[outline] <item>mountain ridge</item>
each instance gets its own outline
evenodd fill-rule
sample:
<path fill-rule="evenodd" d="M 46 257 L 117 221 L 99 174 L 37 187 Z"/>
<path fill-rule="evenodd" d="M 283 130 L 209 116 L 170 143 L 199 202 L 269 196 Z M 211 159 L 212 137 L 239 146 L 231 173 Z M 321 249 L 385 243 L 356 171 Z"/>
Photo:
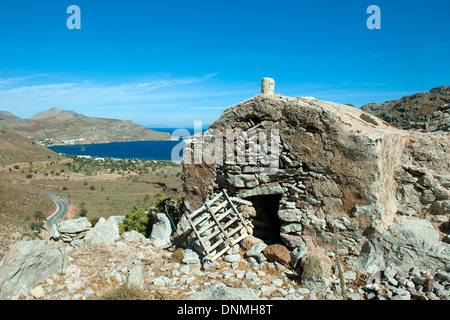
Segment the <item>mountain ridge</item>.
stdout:
<path fill-rule="evenodd" d="M 429 92 L 420 92 L 397 99 L 387 101 L 383 103 L 370 103 L 363 106 L 360 109 L 376 116 L 395 126 L 407 129 L 416 127 L 416 123 L 427 123 L 436 117 L 435 112 L 440 111 L 442 107 L 450 103 L 450 86 L 440 86 L 431 89 Z"/>
<path fill-rule="evenodd" d="M 36 114 L 28 119 L 35 120 L 42 120 L 47 119 L 64 116 L 67 117 L 71 116 L 72 117 L 86 117 L 86 116 L 75 112 L 70 110 L 66 110 L 58 108 L 53 107 L 51 108 Z"/>
<path fill-rule="evenodd" d="M 124 120 L 104 118 L 90 117 L 77 113 L 73 111 L 56 108 L 51 108 L 26 119 L 22 119 L 13 115 L 9 112 L 0 112 L 0 123 L 4 126 L 16 132 L 22 136 L 37 141 L 48 144 L 86 144 L 135 141 L 171 140 L 172 136 L 168 133 L 156 131 L 136 124 L 128 120 Z"/>

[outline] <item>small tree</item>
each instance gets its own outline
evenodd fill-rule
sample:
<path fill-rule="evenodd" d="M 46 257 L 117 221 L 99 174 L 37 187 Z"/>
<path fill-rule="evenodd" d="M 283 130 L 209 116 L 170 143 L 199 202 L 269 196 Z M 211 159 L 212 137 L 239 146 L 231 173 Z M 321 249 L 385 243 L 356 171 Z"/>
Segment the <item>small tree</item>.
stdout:
<path fill-rule="evenodd" d="M 41 211 L 35 211 L 35 213 L 33 215 L 34 218 L 37 222 L 44 221 L 46 217 L 45 216 Z"/>
<path fill-rule="evenodd" d="M 83 201 L 80 206 L 80 210 L 79 215 L 81 217 L 86 217 L 88 213 L 88 211 L 85 206 L 85 204 Z"/>
<path fill-rule="evenodd" d="M 150 234 L 152 224 L 154 219 L 150 219 L 150 215 L 143 209 L 138 209 L 134 208 L 128 212 L 122 222 L 119 230 L 121 234 L 128 231 L 134 230 L 148 237 Z"/>
<path fill-rule="evenodd" d="M 45 215 L 40 211 L 35 211 L 35 213 L 33 215 L 34 221 L 31 222 L 30 225 L 31 230 L 36 232 L 37 233 L 41 232 L 44 226 Z"/>

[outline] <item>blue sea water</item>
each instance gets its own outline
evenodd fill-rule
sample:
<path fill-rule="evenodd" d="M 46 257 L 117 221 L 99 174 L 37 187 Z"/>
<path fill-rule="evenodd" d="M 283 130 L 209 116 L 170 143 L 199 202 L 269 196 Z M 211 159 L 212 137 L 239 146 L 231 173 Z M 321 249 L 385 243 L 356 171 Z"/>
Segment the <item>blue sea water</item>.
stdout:
<path fill-rule="evenodd" d="M 124 142 L 117 142 L 101 144 L 73 145 L 49 146 L 48 148 L 55 152 L 70 155 L 83 155 L 95 157 L 107 157 L 121 159 L 139 159 L 168 160 L 181 161 L 182 153 L 182 139 L 178 141 L 146 141 Z M 163 132 L 173 133 L 176 128 L 154 128 L 158 131 Z M 175 156 L 172 160 L 172 152 L 174 148 L 180 152 L 175 152 Z M 186 129 L 192 134 L 195 129 Z"/>

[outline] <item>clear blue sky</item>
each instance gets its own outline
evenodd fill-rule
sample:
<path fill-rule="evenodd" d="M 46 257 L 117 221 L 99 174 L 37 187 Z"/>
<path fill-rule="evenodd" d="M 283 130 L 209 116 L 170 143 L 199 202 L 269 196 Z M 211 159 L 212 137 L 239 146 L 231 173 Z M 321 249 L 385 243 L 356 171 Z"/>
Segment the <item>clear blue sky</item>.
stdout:
<path fill-rule="evenodd" d="M 450 0 L 413 1 L 381 0 L 302 1 L 296 0 L 159 1 L 145 0 L 108 1 L 98 0 L 0 0 L 0 108 L 25 118 L 51 107 L 69 109 L 86 115 L 131 120 L 142 125 L 181 127 L 192 126 L 196 119 L 207 125 L 219 117 L 223 109 L 259 93 L 261 77 L 267 76 L 276 79 L 276 92 L 291 96 L 313 96 L 318 99 L 353 104 L 358 107 L 370 102 L 382 102 L 450 83 Z M 81 12 L 81 30 L 69 30 L 66 25 L 68 5 L 79 5 Z M 369 30 L 366 25 L 368 5 L 379 5 L 381 12 L 381 30 Z"/>

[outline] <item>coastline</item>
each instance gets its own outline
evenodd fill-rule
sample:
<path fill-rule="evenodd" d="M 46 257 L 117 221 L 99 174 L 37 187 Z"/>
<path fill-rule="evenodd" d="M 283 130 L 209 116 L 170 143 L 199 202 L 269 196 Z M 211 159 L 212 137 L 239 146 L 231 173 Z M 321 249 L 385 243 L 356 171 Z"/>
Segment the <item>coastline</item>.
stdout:
<path fill-rule="evenodd" d="M 60 154 L 84 157 L 120 159 L 141 159 L 161 161 L 181 161 L 182 151 L 182 139 L 175 140 L 150 140 L 126 141 L 102 143 L 80 144 L 49 145 L 45 147 L 52 151 Z M 178 154 L 173 155 L 175 147 L 179 148 Z"/>
<path fill-rule="evenodd" d="M 117 143 L 138 142 L 142 142 L 167 141 L 180 141 L 180 138 L 179 138 L 172 136 L 172 138 L 171 139 L 163 140 L 158 139 L 152 140 L 121 140 L 117 141 L 95 142 L 87 142 L 69 144 L 61 143 L 55 143 L 50 145 L 42 144 L 41 145 L 48 148 L 48 147 L 59 146 L 84 146 L 93 145 L 104 144 Z"/>

